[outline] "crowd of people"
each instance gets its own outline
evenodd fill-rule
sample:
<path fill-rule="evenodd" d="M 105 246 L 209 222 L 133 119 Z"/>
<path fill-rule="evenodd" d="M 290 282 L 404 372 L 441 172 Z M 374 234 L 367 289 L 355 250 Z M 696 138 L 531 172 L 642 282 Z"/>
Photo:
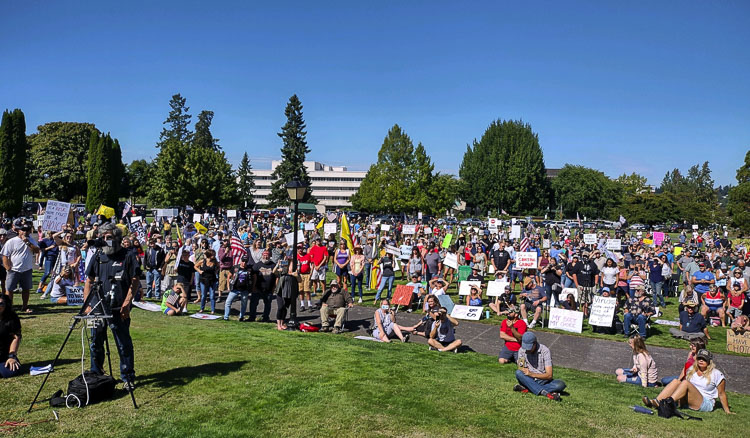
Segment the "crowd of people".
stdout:
<path fill-rule="evenodd" d="M 750 268 L 746 264 L 749 250 L 742 244 L 732 244 L 726 232 L 684 231 L 674 241 L 667 233 L 657 246 L 651 233 L 623 230 L 581 230 L 523 223 L 522 234 L 512 236 L 512 227 L 490 231 L 487 227 L 427 224 L 417 220 L 388 224 L 361 217 L 349 218 L 349 235 L 324 235 L 324 219 L 302 217 L 297 225 L 305 234 L 295 249 L 286 237 L 293 227 L 287 216 L 228 216 L 218 214 L 194 224 L 186 213 L 174 218 L 159 218 L 149 223 L 131 224 L 127 212 L 121 220 L 87 217 L 58 231 L 38 232 L 34 241 L 28 221 L 18 220 L 0 231 L 3 258 L 2 287 L 10 307 L 16 287 L 22 289 L 22 312 L 30 312 L 31 271 L 35 265 L 44 272 L 36 291 L 53 303 L 65 305 L 66 289 L 91 279 L 91 262 L 102 227 L 116 231 L 123 251 L 132 259 L 133 278 L 146 278 L 145 289 L 136 281 L 122 286 L 133 291 L 120 301 L 155 299 L 161 302 L 164 315 L 172 316 L 187 313 L 187 303 L 198 304 L 201 312 L 217 313 L 216 304 L 225 300 L 223 319 L 230 319 L 233 301 L 240 300 L 239 320 L 271 322 L 271 302 L 276 301 L 276 328 L 284 331 L 297 312 L 319 312 L 321 331 L 342 332 L 347 309 L 363 303 L 363 289 L 375 293 L 372 337 L 387 343 L 394 337 L 406 343 L 412 333 L 426 337 L 431 350 L 456 351 L 462 344 L 453 331 L 459 323 L 437 299 L 443 295 L 453 295 L 462 305 L 487 307 L 490 318 L 503 318 L 499 336 L 504 343 L 497 360 L 518 365 L 518 389 L 558 400 L 565 383 L 553 378 L 550 349 L 538 342 L 532 331 L 552 306 L 581 312 L 589 317 L 594 296 L 616 297 L 617 307 L 609 333 L 627 336 L 634 353 L 632 366 L 616 370 L 619 381 L 651 386 L 658 384 L 655 366 L 645 346 L 649 326 L 667 304 L 665 297 L 677 296 L 681 319 L 671 335 L 693 341 L 711 339 L 706 326 L 717 325 L 746 329 L 750 307 Z M 416 326 L 399 326 L 390 302 L 397 276 L 415 291 L 410 311 L 422 312 L 424 316 Z M 18 340 L 2 344 L 6 371 L 13 365 L 9 352 L 16 356 L 21 324 L 2 330 L 4 339 L 17 332 Z M 517 253 L 536 252 L 536 267 L 517 267 Z M 714 371 L 703 368 L 681 373 L 680 382 Z M 493 281 L 505 284 L 500 296 L 487 296 L 488 284 Z M 467 296 L 456 295 L 462 280 L 474 282 Z M 679 398 L 686 389 L 681 386 L 664 394 Z M 596 234 L 596 243 L 585 243 L 584 234 Z M 607 242 L 619 238 L 621 246 L 611 250 Z"/>

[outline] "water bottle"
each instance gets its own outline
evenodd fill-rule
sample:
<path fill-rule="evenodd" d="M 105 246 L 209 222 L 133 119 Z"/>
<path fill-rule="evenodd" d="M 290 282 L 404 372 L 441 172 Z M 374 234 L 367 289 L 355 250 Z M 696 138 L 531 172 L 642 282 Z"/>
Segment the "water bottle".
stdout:
<path fill-rule="evenodd" d="M 644 414 L 653 415 L 654 413 L 653 411 L 644 407 L 638 406 L 631 406 L 631 407 L 635 412 Z"/>
<path fill-rule="evenodd" d="M 487 310 L 485 312 L 485 317 L 486 319 L 490 319 L 490 312 L 491 311 Z"/>

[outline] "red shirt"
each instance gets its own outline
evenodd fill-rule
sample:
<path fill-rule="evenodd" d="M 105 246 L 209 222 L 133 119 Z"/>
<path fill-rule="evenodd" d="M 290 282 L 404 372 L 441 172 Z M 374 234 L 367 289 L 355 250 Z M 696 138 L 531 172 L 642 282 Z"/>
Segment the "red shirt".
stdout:
<path fill-rule="evenodd" d="M 325 258 L 328 254 L 327 249 L 323 246 L 312 246 L 307 254 L 311 256 L 313 262 L 316 266 L 320 264 Z"/>
<path fill-rule="evenodd" d="M 301 274 L 308 274 L 311 272 L 311 268 L 312 258 L 310 254 L 306 254 L 304 255 L 298 255 L 297 257 L 299 265 L 299 270 Z"/>
<path fill-rule="evenodd" d="M 519 318 L 513 325 L 516 329 L 519 334 L 523 335 L 527 331 L 527 327 L 526 322 Z M 505 341 L 505 346 L 511 351 L 517 351 L 521 348 L 520 342 L 517 341 L 513 342 L 509 341 Z M 501 326 L 500 331 L 512 337 L 513 337 L 512 331 L 508 324 L 508 318 L 502 322 Z"/>

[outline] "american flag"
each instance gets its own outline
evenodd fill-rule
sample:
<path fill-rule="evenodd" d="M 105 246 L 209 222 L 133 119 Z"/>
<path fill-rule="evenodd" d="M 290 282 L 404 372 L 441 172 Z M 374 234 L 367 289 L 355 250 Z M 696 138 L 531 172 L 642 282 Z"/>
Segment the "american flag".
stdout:
<path fill-rule="evenodd" d="M 247 251 L 244 247 L 236 228 L 232 228 L 232 236 L 230 241 L 231 247 L 231 252 L 233 259 L 233 264 L 238 265 L 242 259 L 247 256 Z"/>
<path fill-rule="evenodd" d="M 528 249 L 530 245 L 530 242 L 528 236 L 525 235 L 523 239 L 522 239 L 520 243 L 519 250 L 521 252 L 526 252 Z"/>

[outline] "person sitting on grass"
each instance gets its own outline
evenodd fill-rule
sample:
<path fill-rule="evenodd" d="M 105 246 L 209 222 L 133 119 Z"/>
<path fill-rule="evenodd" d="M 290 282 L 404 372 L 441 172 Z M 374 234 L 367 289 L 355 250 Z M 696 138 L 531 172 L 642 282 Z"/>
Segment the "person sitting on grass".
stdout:
<path fill-rule="evenodd" d="M 20 374 L 20 364 L 17 355 L 21 339 L 21 325 L 19 317 L 12 308 L 11 301 L 7 295 L 0 294 L 0 378 L 7 378 Z"/>
<path fill-rule="evenodd" d="M 680 323 L 679 328 L 670 328 L 670 334 L 674 337 L 684 339 L 690 341 L 694 339 L 704 337 L 709 340 L 711 339 L 708 331 L 705 319 L 701 314 L 697 312 L 697 303 L 692 301 L 685 304 L 686 310 L 679 313 Z"/>
<path fill-rule="evenodd" d="M 527 331 L 527 325 L 525 321 L 519 318 L 519 314 L 518 309 L 514 306 L 510 306 L 508 313 L 508 317 L 502 322 L 500 330 L 500 338 L 505 342 L 498 356 L 498 363 L 503 364 L 513 362 L 517 362 L 518 358 L 518 352 L 521 347 L 520 342 L 524 333 Z"/>
<path fill-rule="evenodd" d="M 727 309 L 726 314 L 733 320 L 741 316 L 742 316 L 742 310 L 745 305 L 745 295 L 742 291 L 742 285 L 739 283 L 734 283 L 731 287 L 729 293 L 727 297 Z"/>
<path fill-rule="evenodd" d="M 51 304 L 67 304 L 67 299 L 66 288 L 69 287 L 75 286 L 76 283 L 75 276 L 70 266 L 66 265 L 62 269 L 60 273 L 56 276 L 48 288 L 50 290 L 49 297 Z M 41 297 L 41 299 L 47 299 L 47 291 Z"/>
<path fill-rule="evenodd" d="M 691 341 L 690 346 L 690 351 L 687 358 L 682 370 L 678 376 L 668 376 L 661 379 L 662 386 L 666 386 L 674 380 L 683 380 L 688 372 L 695 361 L 698 350 L 699 351 L 706 348 L 706 344 L 704 339 L 698 338 Z"/>
<path fill-rule="evenodd" d="M 465 300 L 466 306 L 482 306 L 482 301 L 480 287 L 473 285 L 471 288 L 470 294 L 466 296 Z"/>
<path fill-rule="evenodd" d="M 498 316 L 507 315 L 512 307 L 516 307 L 516 300 L 515 296 L 511 292 L 511 285 L 506 285 L 502 294 L 496 298 L 495 302 L 490 302 L 489 305 L 490 309 L 494 311 Z"/>
<path fill-rule="evenodd" d="M 174 285 L 173 291 L 166 299 L 165 303 L 164 303 L 166 307 L 163 313 L 168 316 L 176 316 L 182 314 L 182 309 L 187 308 L 187 296 L 184 290 L 182 285 L 178 283 Z"/>
<path fill-rule="evenodd" d="M 518 368 L 515 373 L 518 383 L 514 386 L 513 390 L 518 392 L 525 393 L 531 392 L 536 395 L 544 396 L 552 400 L 559 401 L 561 400 L 560 394 L 566 387 L 565 381 L 553 379 L 553 366 L 550 351 L 548 347 L 538 342 L 536 335 L 532 332 L 528 331 L 522 336 L 521 343 L 521 347 L 518 353 Z"/>
<path fill-rule="evenodd" d="M 344 293 L 340 287 L 337 280 L 335 279 L 331 281 L 328 291 L 326 291 L 321 299 L 321 306 L 320 311 L 322 328 L 321 326 L 321 331 L 326 332 L 330 331 L 329 317 L 335 315 L 336 318 L 334 324 L 333 333 L 338 334 L 342 332 L 343 324 L 347 308 L 353 307 L 353 301 L 349 293 Z"/>
<path fill-rule="evenodd" d="M 563 309 L 568 310 L 577 311 L 578 309 L 578 305 L 575 299 L 575 297 L 572 293 L 568 293 L 568 294 L 565 300 L 560 303 Z"/>
<path fill-rule="evenodd" d="M 616 369 L 617 381 L 621 383 L 629 383 L 643 386 L 644 387 L 652 387 L 657 385 L 658 371 L 655 362 L 649 353 L 645 345 L 643 338 L 638 335 L 633 335 L 627 340 L 633 351 L 633 367 L 628 369 L 624 368 Z"/>
<path fill-rule="evenodd" d="M 430 333 L 429 342 L 430 350 L 434 349 L 440 352 L 447 351 L 452 351 L 456 353 L 462 344 L 461 340 L 455 338 L 455 334 L 454 327 L 458 326 L 458 321 L 447 313 L 447 309 L 443 306 L 438 309 L 435 309 L 431 312 L 434 319 Z"/>
<path fill-rule="evenodd" d="M 696 355 L 696 360 L 689 370 L 684 380 L 674 380 L 667 385 L 654 400 L 645 396 L 641 399 L 646 407 L 658 408 L 661 402 L 668 398 L 672 398 L 679 407 L 686 407 L 692 410 L 704 412 L 710 412 L 714 410 L 717 397 L 720 401 L 721 406 L 726 414 L 735 414 L 730 409 L 725 391 L 726 381 L 725 377 L 721 371 L 715 368 L 712 353 L 702 348 Z"/>
<path fill-rule="evenodd" d="M 379 308 L 375 311 L 374 318 L 374 328 L 372 332 L 372 336 L 382 342 L 390 343 L 390 336 L 395 335 L 403 342 L 408 342 L 410 336 L 409 333 L 417 329 L 418 325 L 410 327 L 402 326 L 396 323 L 396 317 L 390 307 L 390 301 L 387 299 L 383 299 Z"/>
<path fill-rule="evenodd" d="M 624 321 L 623 325 L 625 336 L 629 337 L 632 324 L 638 324 L 638 332 L 641 337 L 645 339 L 647 337 L 646 326 L 649 317 L 656 313 L 651 299 L 645 295 L 643 287 L 633 288 L 634 296 L 628 299 L 625 307 L 623 317 Z"/>
<path fill-rule="evenodd" d="M 429 338 L 429 336 L 432 324 L 432 318 L 429 310 L 435 308 L 439 309 L 440 305 L 439 301 L 436 296 L 432 295 L 428 295 L 426 300 L 425 300 L 427 308 L 426 309 L 427 314 L 422 317 L 420 321 L 416 326 L 415 330 L 412 330 L 412 334 Z"/>

